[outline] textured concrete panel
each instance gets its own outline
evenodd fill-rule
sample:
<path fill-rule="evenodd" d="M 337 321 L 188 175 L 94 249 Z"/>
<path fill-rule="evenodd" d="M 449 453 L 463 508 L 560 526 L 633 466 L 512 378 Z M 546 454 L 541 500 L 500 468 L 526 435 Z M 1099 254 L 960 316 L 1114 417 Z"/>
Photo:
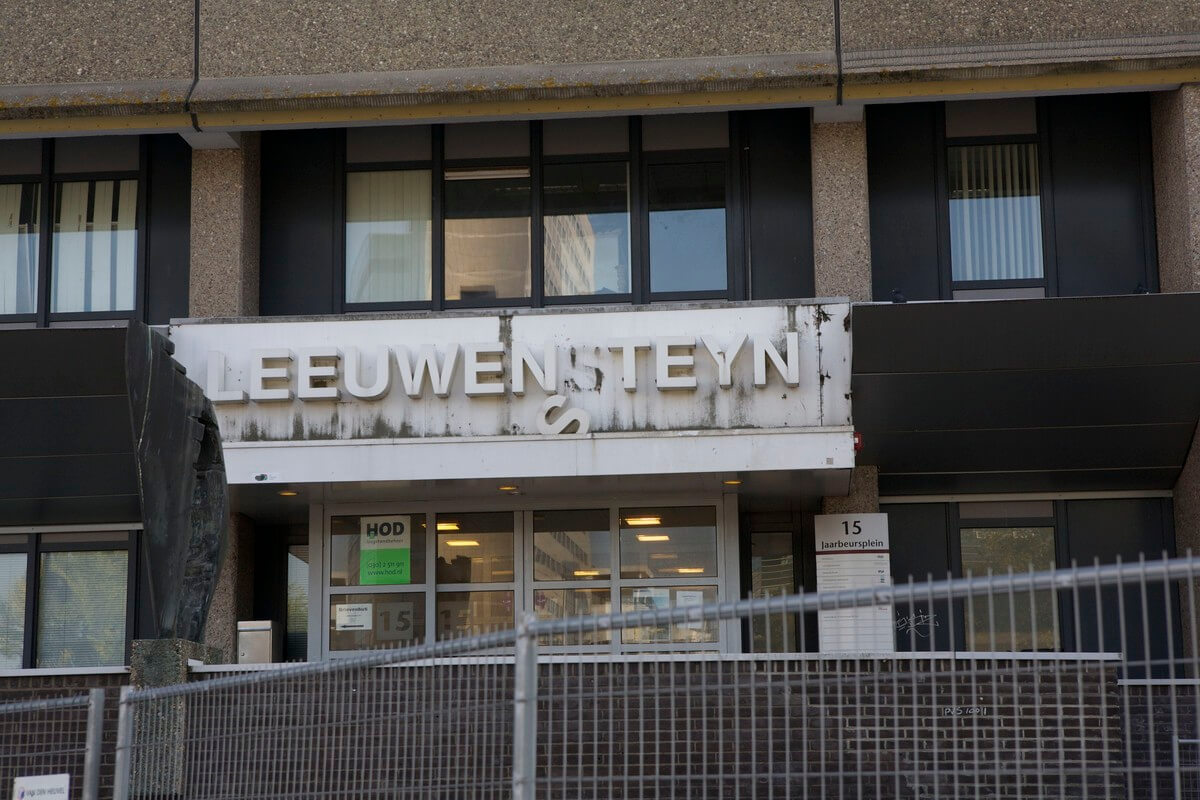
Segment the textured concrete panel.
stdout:
<path fill-rule="evenodd" d="M 30 85 L 146 81 L 167 81 L 192 77 L 193 45 L 193 0 L 62 0 L 51 2 L 5 2 L 0 19 L 0 85 Z"/>
<path fill-rule="evenodd" d="M 879 495 L 878 466 L 859 465 L 852 472 L 850 492 L 846 497 L 829 496 L 822 498 L 822 514 L 879 513 Z"/>
<path fill-rule="evenodd" d="M 843 44 L 846 50 L 883 50 L 926 47 L 935 48 L 1002 43 L 1056 42 L 1165 35 L 1200 31 L 1200 5 L 1190 0 L 1144 0 L 1132 3 L 1118 3 L 1111 0 L 1067 0 L 1045 3 L 1013 3 L 1000 0 L 908 0 L 898 3 L 887 0 L 844 0 L 841 4 Z"/>
<path fill-rule="evenodd" d="M 283 4 L 266 0 L 203 0 L 201 19 L 201 72 L 208 78 L 272 75 L 308 75 L 482 67 L 503 65 L 610 62 L 769 53 L 806 53 L 832 50 L 832 3 L 828 0 L 751 0 L 747 2 L 687 0 L 633 0 L 617 3 L 576 0 L 517 3 L 489 0 L 473 3 L 403 3 L 386 0 L 363 0 L 353 3 L 307 0 Z"/>
<path fill-rule="evenodd" d="M 257 316 L 259 301 L 260 138 L 258 134 L 243 134 L 240 149 L 194 151 L 192 161 L 191 251 L 189 289 L 189 315 L 196 317 Z"/>
<path fill-rule="evenodd" d="M 230 522 L 230 539 L 210 607 L 204 634 L 204 645 L 215 651 L 218 663 L 237 663 L 237 621 L 250 619 L 253 613 L 253 522 L 241 514 L 232 514 Z"/>
<path fill-rule="evenodd" d="M 1163 292 L 1184 292 L 1200 290 L 1200 85 L 1187 85 L 1175 91 L 1155 94 L 1152 103 L 1152 123 L 1156 218 L 1160 283 Z"/>
<path fill-rule="evenodd" d="M 817 297 L 846 297 L 858 301 L 870 301 L 872 289 L 867 174 L 866 122 L 837 122 L 813 124 L 811 141 L 812 161 L 814 259 L 815 288 Z"/>

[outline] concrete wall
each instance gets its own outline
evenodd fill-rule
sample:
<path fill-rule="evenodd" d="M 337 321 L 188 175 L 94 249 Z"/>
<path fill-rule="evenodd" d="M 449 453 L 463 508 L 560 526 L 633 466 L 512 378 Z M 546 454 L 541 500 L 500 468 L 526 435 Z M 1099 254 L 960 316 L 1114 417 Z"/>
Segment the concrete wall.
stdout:
<path fill-rule="evenodd" d="M 866 122 L 860 121 L 820 123 L 812 125 L 812 190 L 815 293 L 819 297 L 848 297 L 854 301 L 871 301 L 872 295 L 870 234 L 867 171 Z"/>
<path fill-rule="evenodd" d="M 192 157 L 189 299 L 189 315 L 193 317 L 221 317 L 254 316 L 259 313 L 259 260 L 261 146 L 257 132 L 240 135 L 238 149 L 194 150 Z"/>
<path fill-rule="evenodd" d="M 1200 291 L 1200 84 L 1185 85 L 1176 91 L 1156 93 L 1152 101 L 1153 150 L 1160 287 L 1163 292 Z"/>

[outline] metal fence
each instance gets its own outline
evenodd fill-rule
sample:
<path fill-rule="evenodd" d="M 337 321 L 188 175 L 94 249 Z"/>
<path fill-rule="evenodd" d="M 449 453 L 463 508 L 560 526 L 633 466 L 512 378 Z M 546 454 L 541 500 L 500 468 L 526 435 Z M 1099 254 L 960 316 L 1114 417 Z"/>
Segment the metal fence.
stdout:
<path fill-rule="evenodd" d="M 0 793 L 12 792 L 14 798 L 34 798 L 40 796 L 35 780 L 48 776 L 59 776 L 55 781 L 57 787 L 67 786 L 70 798 L 98 799 L 103 723 L 104 689 L 94 689 L 82 695 L 0 704 Z M 34 778 L 35 782 L 26 783 L 26 777 Z"/>
<path fill-rule="evenodd" d="M 564 619 L 525 619 L 513 630 L 335 660 L 215 677 L 208 673 L 185 685 L 121 691 L 115 797 L 238 798 L 755 798 L 1145 798 L 1200 797 L 1200 749 L 1196 609 L 1200 560 L 1187 558 L 780 597 Z M 895 653 L 816 653 L 818 625 L 867 623 L 895 619 Z M 717 632 L 746 643 L 751 652 L 718 652 Z M 689 652 L 616 653 L 616 644 L 682 650 Z"/>

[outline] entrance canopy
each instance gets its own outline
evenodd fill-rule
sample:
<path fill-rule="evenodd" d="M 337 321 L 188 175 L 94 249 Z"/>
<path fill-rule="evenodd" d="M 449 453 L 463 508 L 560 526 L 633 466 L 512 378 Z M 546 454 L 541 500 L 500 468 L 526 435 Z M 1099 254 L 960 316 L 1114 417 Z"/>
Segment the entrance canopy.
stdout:
<path fill-rule="evenodd" d="M 1157 490 L 1172 488 L 1186 459 L 1200 415 L 1200 294 L 1166 294 L 1080 298 L 858 305 L 854 307 L 853 397 L 855 426 L 865 441 L 858 463 L 878 465 L 882 495 L 1042 491 Z"/>

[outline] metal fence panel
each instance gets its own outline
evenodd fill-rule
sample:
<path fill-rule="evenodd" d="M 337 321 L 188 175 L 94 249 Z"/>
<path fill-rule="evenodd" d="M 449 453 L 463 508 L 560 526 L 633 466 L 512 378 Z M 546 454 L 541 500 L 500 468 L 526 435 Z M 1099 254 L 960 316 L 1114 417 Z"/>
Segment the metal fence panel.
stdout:
<path fill-rule="evenodd" d="M 181 798 L 355 798 L 359 797 L 532 798 L 1159 798 L 1200 796 L 1200 748 L 1196 610 L 1198 561 L 1190 558 L 952 580 L 558 620 L 524 619 L 515 631 L 126 693 L 121 715 L 129 729 L 127 798 L 170 795 Z M 816 620 L 822 612 L 886 606 L 896 609 L 898 653 L 815 653 Z M 735 621 L 752 653 L 697 652 L 723 621 Z M 594 644 L 616 638 L 691 646 L 691 652 L 600 653 Z"/>
<path fill-rule="evenodd" d="M 104 689 L 93 689 L 87 694 L 55 698 L 0 704 L 0 795 L 13 794 L 16 780 L 27 777 L 68 775 L 71 799 L 94 800 L 99 796 Z"/>

